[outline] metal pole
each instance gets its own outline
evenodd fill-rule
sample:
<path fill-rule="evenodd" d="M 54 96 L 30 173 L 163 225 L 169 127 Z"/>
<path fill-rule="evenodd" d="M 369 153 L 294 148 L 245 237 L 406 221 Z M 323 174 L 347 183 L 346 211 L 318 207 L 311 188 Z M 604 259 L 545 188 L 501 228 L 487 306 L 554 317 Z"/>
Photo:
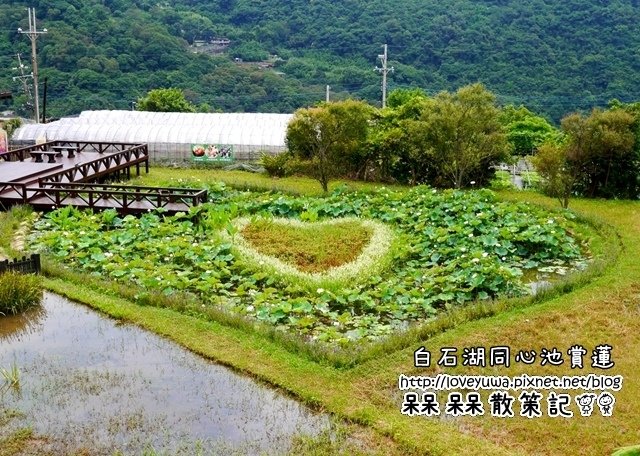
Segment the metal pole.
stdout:
<path fill-rule="evenodd" d="M 39 121 L 39 95 L 38 78 L 37 55 L 37 51 L 36 42 L 37 34 L 35 34 L 36 27 L 35 18 L 35 9 L 29 8 L 29 19 L 30 35 L 32 46 L 32 64 L 33 72 L 35 111 L 35 115 L 36 123 L 40 122 Z"/>
<path fill-rule="evenodd" d="M 382 108 L 386 108 L 386 100 L 387 78 L 387 67 L 388 49 L 387 44 L 384 44 L 383 65 L 383 70 L 382 74 L 383 78 L 382 85 Z"/>
<path fill-rule="evenodd" d="M 375 66 L 375 71 L 382 73 L 382 108 L 386 107 L 387 78 L 387 72 L 394 72 L 394 67 L 388 68 L 388 48 L 387 43 L 383 45 L 384 50 L 383 54 L 378 55 L 378 58 L 381 60 L 382 66 L 381 68 Z"/>
<path fill-rule="evenodd" d="M 38 35 L 47 33 L 47 28 L 40 31 L 37 30 L 35 8 L 28 8 L 29 24 L 29 31 L 23 31 L 20 27 L 18 30 L 19 33 L 24 34 L 31 40 L 32 50 L 32 63 L 33 75 L 34 97 L 34 116 L 36 124 L 40 122 L 39 100 L 38 81 L 37 52 L 36 42 Z"/>
<path fill-rule="evenodd" d="M 46 77 L 44 78 L 43 99 L 42 122 L 42 123 L 46 123 L 46 113 L 47 93 L 48 78 Z"/>

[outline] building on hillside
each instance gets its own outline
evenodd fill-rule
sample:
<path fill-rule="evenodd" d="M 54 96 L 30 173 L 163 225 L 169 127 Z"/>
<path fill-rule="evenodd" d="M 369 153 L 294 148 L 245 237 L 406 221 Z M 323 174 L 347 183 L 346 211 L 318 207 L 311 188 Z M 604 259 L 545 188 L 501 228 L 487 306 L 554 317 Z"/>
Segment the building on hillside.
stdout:
<path fill-rule="evenodd" d="M 108 111 L 84 111 L 77 117 L 68 117 L 46 124 L 24 125 L 15 132 L 12 138 L 13 145 L 25 145 L 35 143 L 37 139 L 45 137 L 49 140 L 61 140 L 91 142 L 147 143 L 149 147 L 150 159 L 155 162 L 176 163 L 194 160 L 205 160 L 221 151 L 237 160 L 257 160 L 262 152 L 273 154 L 285 151 L 286 128 L 293 114 L 251 113 L 172 113 L 129 111 Z M 199 158 L 201 147 L 204 155 Z"/>

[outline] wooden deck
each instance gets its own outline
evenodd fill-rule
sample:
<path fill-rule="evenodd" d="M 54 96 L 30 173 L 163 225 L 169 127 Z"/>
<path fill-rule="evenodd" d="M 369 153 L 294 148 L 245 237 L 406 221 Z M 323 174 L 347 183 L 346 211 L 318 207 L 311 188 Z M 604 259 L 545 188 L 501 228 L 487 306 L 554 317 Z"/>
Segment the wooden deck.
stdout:
<path fill-rule="evenodd" d="M 105 184 L 109 181 L 130 178 L 133 170 L 139 175 L 143 166 L 146 173 L 150 169 L 147 144 L 93 143 L 55 141 L 3 153 L 0 157 L 0 205 L 5 208 L 18 204 L 30 204 L 37 210 L 47 211 L 65 206 L 102 210 L 111 208 L 123 213 L 140 213 L 158 209 L 172 213 L 186 210 L 207 200 L 206 190 L 123 186 Z M 54 159 L 55 163 L 48 163 L 48 159 Z"/>

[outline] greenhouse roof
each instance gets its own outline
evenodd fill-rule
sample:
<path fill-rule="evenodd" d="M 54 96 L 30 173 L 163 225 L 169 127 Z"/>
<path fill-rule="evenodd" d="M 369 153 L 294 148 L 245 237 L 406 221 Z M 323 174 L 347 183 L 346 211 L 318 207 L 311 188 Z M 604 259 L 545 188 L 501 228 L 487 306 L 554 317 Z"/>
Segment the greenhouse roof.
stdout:
<path fill-rule="evenodd" d="M 33 141 L 44 136 L 49 140 L 63 140 L 101 142 L 193 144 L 197 143 L 263 146 L 284 146 L 287 125 L 291 118 L 292 114 L 250 113 L 170 113 L 127 111 L 84 111 L 77 117 L 67 117 L 51 123 L 26 125 L 16 131 L 12 139 L 16 141 Z"/>

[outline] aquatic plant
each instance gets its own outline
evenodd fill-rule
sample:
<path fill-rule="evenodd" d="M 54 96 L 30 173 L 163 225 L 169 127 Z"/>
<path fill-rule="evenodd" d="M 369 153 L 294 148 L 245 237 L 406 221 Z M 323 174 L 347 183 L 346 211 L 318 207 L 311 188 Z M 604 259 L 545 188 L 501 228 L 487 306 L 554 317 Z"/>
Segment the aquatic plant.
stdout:
<path fill-rule="evenodd" d="M 575 234 L 581 232 L 571 213 L 552 213 L 528 204 L 498 201 L 492 191 L 441 191 L 419 186 L 408 191 L 394 191 L 382 188 L 373 193 L 335 193 L 326 197 L 302 197 L 270 192 L 254 192 L 216 189 L 210 192 L 211 203 L 171 217 L 158 212 L 140 216 L 112 217 L 106 222 L 104 215 L 78 211 L 53 212 L 36 223 L 31 241 L 35 248 L 72 267 L 169 295 L 183 291 L 197 296 L 204 302 L 317 340 L 338 343 L 383 337 L 414 322 L 429 320 L 441 312 L 474 301 L 522 295 L 529 291 L 522 277 L 538 270 L 563 272 L 584 265 L 588 255 L 586 243 Z M 340 280 L 314 283 L 312 273 L 306 276 L 281 258 L 265 258 L 242 234 L 248 223 L 271 219 L 291 227 L 307 222 L 334 220 L 338 223 L 357 222 L 372 233 L 369 255 L 362 257 L 363 269 L 351 269 L 358 259 L 344 266 L 351 271 Z M 290 232 L 280 230 L 282 244 L 293 239 Z"/>
<path fill-rule="evenodd" d="M 3 379 L 6 387 L 10 388 L 12 387 L 14 388 L 19 387 L 20 381 L 20 372 L 16 363 L 14 362 L 9 369 L 0 367 L 0 375 Z"/>
<path fill-rule="evenodd" d="M 5 272 L 0 274 L 0 315 L 15 315 L 39 304 L 42 299 L 42 287 L 39 277 L 29 274 L 24 274 L 16 272 Z"/>

